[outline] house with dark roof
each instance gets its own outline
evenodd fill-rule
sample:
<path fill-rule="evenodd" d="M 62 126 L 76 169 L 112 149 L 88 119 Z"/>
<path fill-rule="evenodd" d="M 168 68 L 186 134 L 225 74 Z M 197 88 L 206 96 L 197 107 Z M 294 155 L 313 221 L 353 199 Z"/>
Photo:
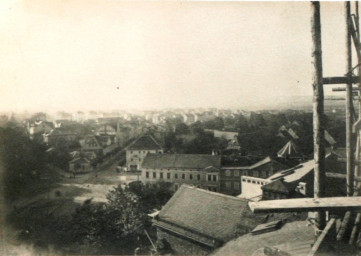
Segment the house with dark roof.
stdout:
<path fill-rule="evenodd" d="M 117 131 L 117 126 L 113 124 L 103 123 L 105 124 L 99 124 L 97 128 L 96 129 L 95 133 L 98 135 L 116 135 Z"/>
<path fill-rule="evenodd" d="M 148 186 L 155 186 L 159 181 L 169 182 L 173 184 L 172 188 L 176 191 L 182 184 L 187 184 L 213 191 L 219 191 L 219 172 L 221 165 L 221 156 L 217 155 L 187 154 L 158 154 L 150 153 L 146 155 L 141 167 L 142 172 L 141 175 L 141 181 Z"/>
<path fill-rule="evenodd" d="M 222 166 L 220 176 L 220 189 L 221 193 L 232 195 L 238 195 L 244 192 L 242 186 L 242 178 L 246 176 L 249 177 L 253 177 L 258 178 L 265 179 L 278 172 L 287 168 L 288 166 L 270 157 L 267 157 L 249 166 L 245 166 L 233 167 Z"/>
<path fill-rule="evenodd" d="M 266 184 L 261 187 L 263 194 L 262 199 L 266 200 L 273 199 L 300 198 L 298 197 L 313 197 L 314 169 L 314 160 L 309 160 L 309 161 L 302 163 L 295 167 L 275 174 L 267 179 Z M 346 185 L 344 180 L 331 177 L 326 177 L 326 196 L 343 196 L 346 192 Z M 333 159 L 326 158 L 325 164 L 327 172 L 334 173 L 345 173 L 345 165 L 342 170 L 340 165 L 335 165 Z M 327 156 L 331 158 L 331 155 Z"/>
<path fill-rule="evenodd" d="M 163 148 L 160 144 L 153 136 L 149 134 L 146 134 L 141 136 L 132 143 L 126 148 L 126 163 L 128 170 L 133 171 L 137 171 L 141 169 L 141 165 L 148 153 L 161 154 L 164 152 Z"/>
<path fill-rule="evenodd" d="M 43 134 L 44 142 L 49 145 L 56 145 L 60 142 L 62 141 L 71 142 L 75 142 L 77 138 L 77 133 L 72 131 L 65 128 L 59 127 L 60 128 L 55 128 L 53 129 L 48 133 Z"/>
<path fill-rule="evenodd" d="M 84 156 L 80 156 L 75 158 L 69 162 L 69 171 L 75 173 L 85 173 L 91 171 L 92 169 L 91 163 L 89 159 Z"/>
<path fill-rule="evenodd" d="M 109 154 L 113 151 L 115 151 L 118 147 L 118 143 L 117 145 L 115 135 L 101 135 L 103 136 L 95 135 L 87 135 L 81 145 L 81 151 L 84 152 L 93 152 L 98 156 L 103 156 Z"/>
<path fill-rule="evenodd" d="M 229 241 L 239 236 L 249 232 L 259 224 L 259 219 L 252 214 L 246 200 L 209 191 L 185 185 L 182 185 L 179 189 L 167 203 L 153 220 L 153 224 L 157 229 L 157 240 L 169 245 L 176 255 L 205 255 Z"/>

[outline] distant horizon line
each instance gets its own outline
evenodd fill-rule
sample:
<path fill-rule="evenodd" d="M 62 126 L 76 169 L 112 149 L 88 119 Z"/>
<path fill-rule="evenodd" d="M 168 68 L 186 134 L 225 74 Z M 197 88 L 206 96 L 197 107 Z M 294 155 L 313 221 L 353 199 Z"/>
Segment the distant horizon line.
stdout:
<path fill-rule="evenodd" d="M 249 106 L 187 106 L 171 107 L 173 106 L 165 107 L 141 108 L 129 107 L 131 108 L 112 108 L 108 109 L 100 108 L 97 109 L 93 108 L 87 108 L 71 110 L 67 110 L 58 108 L 46 108 L 42 109 L 38 108 L 34 109 L 14 109 L 2 110 L 0 113 L 36 113 L 40 112 L 55 113 L 63 112 L 68 113 L 85 112 L 89 112 L 93 111 L 106 113 L 119 111 L 130 112 L 149 112 L 154 111 L 177 110 L 199 110 L 206 109 L 229 110 L 258 111 L 265 110 L 284 110 L 296 107 L 296 108 L 303 107 L 312 107 L 312 95 L 301 95 L 299 96 L 284 97 L 284 101 L 273 104 L 273 103 L 256 105 L 257 104 L 249 104 Z"/>

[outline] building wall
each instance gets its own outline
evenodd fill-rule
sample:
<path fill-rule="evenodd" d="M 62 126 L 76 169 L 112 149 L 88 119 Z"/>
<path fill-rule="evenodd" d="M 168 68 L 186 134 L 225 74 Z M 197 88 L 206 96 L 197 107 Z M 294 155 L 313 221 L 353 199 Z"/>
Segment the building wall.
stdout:
<path fill-rule="evenodd" d="M 249 170 L 248 176 L 263 178 L 267 178 L 273 175 L 273 174 L 282 170 L 285 170 L 287 167 L 279 163 L 275 162 L 270 162 L 266 164 L 265 164 L 253 169 Z"/>
<path fill-rule="evenodd" d="M 269 183 L 269 180 L 247 176 L 242 176 L 241 180 L 242 192 L 242 198 L 246 198 L 249 199 L 263 194 L 261 187 Z"/>
<path fill-rule="evenodd" d="M 241 167 L 237 168 L 232 167 L 226 168 L 228 167 L 225 167 L 221 169 L 220 174 L 220 192 L 225 194 L 232 195 L 237 195 L 241 194 L 242 190 L 241 183 L 241 177 L 248 174 L 248 170 Z"/>
<path fill-rule="evenodd" d="M 276 191 L 271 191 L 263 189 L 263 199 L 265 200 L 280 199 L 292 198 L 309 197 L 313 197 L 313 187 L 314 179 L 313 172 L 309 172 L 309 173 L 300 179 L 296 181 L 300 187 L 300 181 L 303 186 L 298 188 L 301 188 L 300 191 L 296 191 L 297 189 L 287 194 L 278 192 Z"/>
<path fill-rule="evenodd" d="M 126 153 L 126 164 L 129 170 L 139 170 L 141 169 L 141 165 L 144 159 L 148 153 L 158 153 L 162 154 L 163 153 L 163 149 L 158 149 L 160 150 L 127 150 Z"/>
<path fill-rule="evenodd" d="M 273 161 L 252 169 L 245 167 L 222 167 L 220 175 L 220 191 L 225 194 L 232 195 L 238 195 L 243 193 L 242 188 L 242 184 L 241 177 L 246 176 L 265 179 L 280 171 L 284 170 L 285 166 L 279 163 Z"/>
<path fill-rule="evenodd" d="M 162 240 L 164 239 L 169 243 L 172 248 L 172 249 L 176 255 L 208 255 L 213 249 L 187 239 L 160 228 L 157 228 L 157 236 L 158 240 Z"/>
<path fill-rule="evenodd" d="M 142 168 L 141 177 L 141 181 L 145 184 L 153 185 L 161 181 L 173 183 L 173 190 L 176 191 L 182 184 L 186 184 L 196 186 L 196 187 L 206 189 L 217 192 L 220 191 L 219 186 L 219 182 L 220 180 L 218 172 L 207 172 L 202 169 L 179 169 L 174 168 L 164 169 L 160 169 Z"/>

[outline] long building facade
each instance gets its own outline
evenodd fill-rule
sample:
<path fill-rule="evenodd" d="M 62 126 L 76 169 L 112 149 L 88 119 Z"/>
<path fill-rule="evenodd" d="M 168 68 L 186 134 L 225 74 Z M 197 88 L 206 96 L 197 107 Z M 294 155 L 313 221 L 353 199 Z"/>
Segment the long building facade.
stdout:
<path fill-rule="evenodd" d="M 170 182 L 174 191 L 176 191 L 182 184 L 186 184 L 216 192 L 220 190 L 219 186 L 220 182 L 219 172 L 221 165 L 221 157 L 216 155 L 183 154 L 156 154 L 148 153 L 143 162 L 141 168 L 141 181 L 147 186 L 154 186 L 159 182 Z"/>

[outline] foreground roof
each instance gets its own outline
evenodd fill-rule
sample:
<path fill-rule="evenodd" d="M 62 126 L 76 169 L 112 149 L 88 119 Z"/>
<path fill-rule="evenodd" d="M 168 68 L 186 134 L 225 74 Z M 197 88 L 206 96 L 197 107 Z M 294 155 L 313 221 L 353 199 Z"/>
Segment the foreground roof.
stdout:
<path fill-rule="evenodd" d="M 209 239 L 215 239 L 222 242 L 226 242 L 234 238 L 239 230 L 239 226 L 241 226 L 249 231 L 255 227 L 258 223 L 255 217 L 250 210 L 246 200 L 200 189 L 182 184 L 180 188 L 167 203 L 160 212 L 158 216 L 158 225 L 168 225 L 167 229 L 173 230 L 173 227 L 184 236 L 190 238 L 196 234 L 200 235 Z"/>
<path fill-rule="evenodd" d="M 221 156 L 217 155 L 188 154 L 155 154 L 149 153 L 145 158 L 142 164 L 142 168 L 160 169 L 158 168 L 176 168 L 203 169 L 209 167 L 213 167 L 220 168 L 221 164 Z"/>
<path fill-rule="evenodd" d="M 248 234 L 240 237 L 237 239 L 229 242 L 224 246 L 219 249 L 212 254 L 217 256 L 232 255 L 243 255 L 247 256 L 252 255 L 266 255 L 263 253 L 265 247 L 272 247 L 288 253 L 292 255 L 307 255 L 310 250 L 315 240 L 315 232 L 312 226 L 308 225 L 307 221 L 294 221 L 296 222 L 286 223 L 281 229 L 257 235 Z"/>

